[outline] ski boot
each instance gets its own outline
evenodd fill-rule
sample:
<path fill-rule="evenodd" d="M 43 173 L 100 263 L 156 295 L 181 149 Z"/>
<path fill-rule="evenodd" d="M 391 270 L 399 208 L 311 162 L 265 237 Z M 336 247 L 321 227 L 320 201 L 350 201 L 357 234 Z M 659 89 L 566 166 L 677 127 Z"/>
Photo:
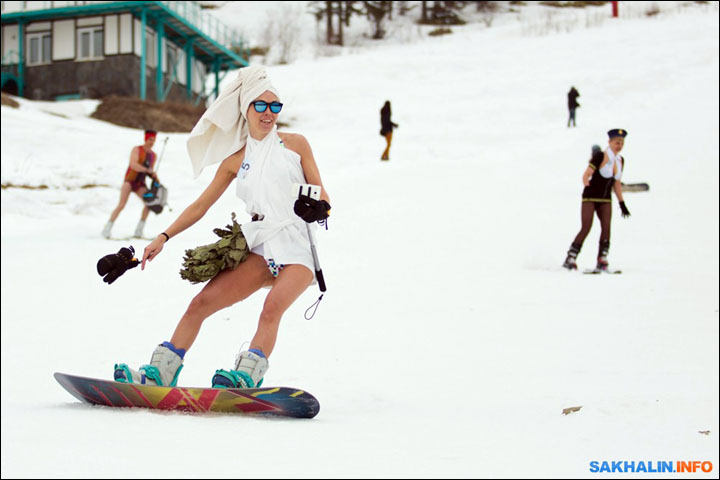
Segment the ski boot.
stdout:
<path fill-rule="evenodd" d="M 109 221 L 108 221 L 103 229 L 101 234 L 104 238 L 109 239 L 111 236 L 111 230 L 114 223 L 115 222 Z"/>
<path fill-rule="evenodd" d="M 606 256 L 599 256 L 597 260 L 596 269 L 596 270 L 601 271 L 607 271 L 608 269 L 609 264 Z"/>
<path fill-rule="evenodd" d="M 604 272 L 608 270 L 608 261 L 607 259 L 609 251 L 610 242 L 607 240 L 601 240 L 599 246 L 598 257 L 597 259 L 596 270 L 602 271 Z"/>
<path fill-rule="evenodd" d="M 573 243 L 567 253 L 566 259 L 563 265 L 564 268 L 571 270 L 577 270 L 577 265 L 576 260 L 582 246 L 581 244 Z"/>
<path fill-rule="evenodd" d="M 171 342 L 165 342 L 156 348 L 152 355 L 151 360 L 149 365 L 142 365 L 138 371 L 131 369 L 125 364 L 115 364 L 114 379 L 119 382 L 163 386 L 176 386 L 179 374 L 183 367 L 182 363 L 185 353 L 185 349 L 177 349 Z"/>
<path fill-rule="evenodd" d="M 136 238 L 142 238 L 145 225 L 146 221 L 141 219 L 138 223 L 135 230 L 133 237 Z"/>
<path fill-rule="evenodd" d="M 235 369 L 230 371 L 222 370 L 217 370 L 212 380 L 212 388 L 256 388 L 261 386 L 264 375 L 269 367 L 269 363 L 264 354 L 260 349 L 252 349 L 241 353 L 237 356 Z"/>

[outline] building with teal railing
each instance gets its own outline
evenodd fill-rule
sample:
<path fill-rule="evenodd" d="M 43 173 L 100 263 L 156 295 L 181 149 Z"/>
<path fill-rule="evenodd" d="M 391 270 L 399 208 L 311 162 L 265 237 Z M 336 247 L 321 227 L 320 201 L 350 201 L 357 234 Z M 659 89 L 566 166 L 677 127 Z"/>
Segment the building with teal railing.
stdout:
<path fill-rule="evenodd" d="M 1 9 L 2 27 L 2 91 L 37 100 L 77 98 L 100 98 L 110 95 L 131 96 L 149 100 L 199 103 L 213 94 L 217 95 L 221 79 L 227 71 L 247 66 L 247 46 L 239 34 L 202 9 L 194 1 L 3 1 Z M 209 76 L 214 76 L 214 81 L 207 81 Z"/>

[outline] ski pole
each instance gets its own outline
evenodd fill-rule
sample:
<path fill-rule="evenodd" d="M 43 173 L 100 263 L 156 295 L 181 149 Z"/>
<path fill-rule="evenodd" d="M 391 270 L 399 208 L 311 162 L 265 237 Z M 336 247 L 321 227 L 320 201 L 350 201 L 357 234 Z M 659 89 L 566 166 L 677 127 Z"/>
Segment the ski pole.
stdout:
<path fill-rule="evenodd" d="M 170 137 L 165 137 L 165 138 L 163 142 L 163 146 L 154 169 L 152 173 L 155 175 L 157 175 L 161 161 L 163 157 L 166 145 L 169 138 Z M 153 182 L 157 182 L 156 181 L 153 177 Z"/>
<path fill-rule="evenodd" d="M 157 164 L 155 170 L 155 172 L 156 174 L 159 169 L 160 164 L 163 157 L 166 145 L 169 139 L 169 137 L 165 137 L 164 142 L 163 140 L 163 145 L 160 156 L 159 156 Z"/>
<path fill-rule="evenodd" d="M 163 141 L 163 146 L 153 173 L 154 173 L 157 178 L 157 172 L 158 172 L 161 161 L 163 159 L 164 153 L 169 137 L 166 136 Z M 155 178 L 153 178 L 153 186 L 156 182 L 159 186 L 160 185 L 159 181 Z M 167 202 L 168 201 L 165 201 L 165 205 L 167 205 L 169 211 L 173 210 Z"/>

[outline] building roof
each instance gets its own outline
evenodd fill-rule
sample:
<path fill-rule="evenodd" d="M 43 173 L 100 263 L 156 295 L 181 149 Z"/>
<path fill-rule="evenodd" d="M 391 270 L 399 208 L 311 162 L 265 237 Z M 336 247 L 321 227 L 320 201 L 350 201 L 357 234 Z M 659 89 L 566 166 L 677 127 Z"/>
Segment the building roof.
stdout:
<path fill-rule="evenodd" d="M 148 25 L 154 28 L 163 23 L 165 37 L 180 46 L 185 46 L 188 42 L 192 42 L 194 58 L 211 67 L 216 62 L 218 71 L 232 70 L 249 65 L 247 61 L 239 54 L 247 48 L 243 39 L 235 30 L 226 26 L 215 17 L 202 10 L 196 2 L 182 1 L 100 1 L 78 6 L 53 7 L 54 2 L 25 2 L 28 8 L 22 11 L 2 13 L 1 20 L 3 25 L 108 14 L 130 13 L 139 19 L 145 9 Z"/>

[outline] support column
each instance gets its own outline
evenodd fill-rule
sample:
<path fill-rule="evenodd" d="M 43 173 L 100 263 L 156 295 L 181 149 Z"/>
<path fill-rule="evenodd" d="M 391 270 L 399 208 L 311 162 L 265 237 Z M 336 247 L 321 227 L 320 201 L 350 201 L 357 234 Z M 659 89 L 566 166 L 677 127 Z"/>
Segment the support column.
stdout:
<path fill-rule="evenodd" d="M 141 13 L 141 53 L 140 76 L 140 96 L 141 100 L 146 100 L 146 75 L 147 71 L 146 42 L 147 13 L 145 8 L 142 8 Z"/>
<path fill-rule="evenodd" d="M 187 99 L 192 99 L 193 70 L 192 66 L 194 57 L 194 50 L 193 45 L 194 39 L 190 38 L 185 46 L 186 60 L 186 85 Z"/>
<path fill-rule="evenodd" d="M 214 89 L 215 99 L 217 99 L 219 95 L 219 58 L 216 57 L 213 63 L 213 68 L 215 80 L 215 87 Z"/>
<path fill-rule="evenodd" d="M 164 28 L 164 24 L 159 21 L 156 32 L 157 44 L 157 54 L 156 77 L 156 100 L 160 102 L 164 101 L 163 88 L 163 63 L 164 59 L 163 52 Z"/>
<path fill-rule="evenodd" d="M 25 79 L 24 75 L 25 53 L 25 23 L 21 20 L 18 24 L 19 45 L 18 70 L 18 77 L 19 82 L 18 87 L 18 95 L 23 98 L 24 95 L 24 89 Z"/>

